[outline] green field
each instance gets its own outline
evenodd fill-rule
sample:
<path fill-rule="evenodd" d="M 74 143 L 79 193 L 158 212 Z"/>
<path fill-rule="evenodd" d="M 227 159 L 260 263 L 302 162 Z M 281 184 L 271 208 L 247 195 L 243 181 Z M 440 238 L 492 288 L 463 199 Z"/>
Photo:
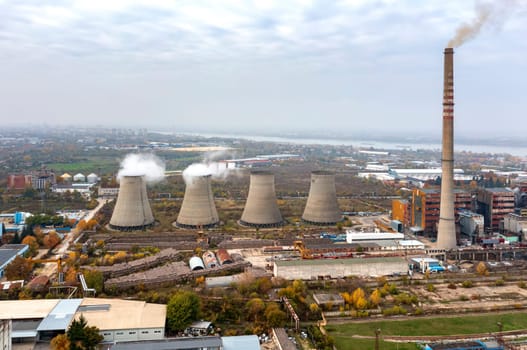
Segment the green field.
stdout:
<path fill-rule="evenodd" d="M 338 350 L 365 349 L 374 349 L 374 340 L 352 338 L 353 335 L 374 336 L 375 329 L 381 329 L 381 336 L 398 335 L 402 336 L 443 335 L 471 334 L 484 333 L 494 333 L 499 330 L 497 324 L 499 321 L 503 326 L 503 331 L 507 331 L 521 329 L 527 329 L 527 314 L 523 313 L 509 313 L 507 314 L 487 314 L 479 316 L 446 317 L 440 318 L 421 318 L 410 320 L 375 321 L 364 323 L 351 323 L 335 325 L 328 325 L 326 328 L 329 334 L 334 338 Z M 390 343 L 382 343 L 379 349 L 417 349 L 416 344 Z"/>

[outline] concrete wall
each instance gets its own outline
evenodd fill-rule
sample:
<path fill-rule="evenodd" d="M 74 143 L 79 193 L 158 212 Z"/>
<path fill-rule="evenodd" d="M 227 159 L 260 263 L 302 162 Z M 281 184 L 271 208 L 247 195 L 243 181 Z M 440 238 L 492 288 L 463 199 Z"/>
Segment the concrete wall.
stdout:
<path fill-rule="evenodd" d="M 303 264 L 297 261 L 294 265 L 287 262 L 276 261 L 274 264 L 274 276 L 290 280 L 299 279 L 308 280 L 315 279 L 319 276 L 330 276 L 333 278 L 340 278 L 353 275 L 364 276 L 381 276 L 396 273 L 406 274 L 408 270 L 408 265 L 405 259 L 401 258 L 366 258 L 362 259 L 353 259 L 355 263 L 345 263 L 350 259 L 327 260 L 310 260 Z"/>
<path fill-rule="evenodd" d="M 164 339 L 164 328 L 146 328 L 144 329 L 133 329 L 111 330 L 104 330 L 98 331 L 104 338 L 103 342 L 124 341 L 153 340 Z"/>
<path fill-rule="evenodd" d="M 0 349 L 3 350 L 11 350 L 11 320 L 0 320 Z"/>

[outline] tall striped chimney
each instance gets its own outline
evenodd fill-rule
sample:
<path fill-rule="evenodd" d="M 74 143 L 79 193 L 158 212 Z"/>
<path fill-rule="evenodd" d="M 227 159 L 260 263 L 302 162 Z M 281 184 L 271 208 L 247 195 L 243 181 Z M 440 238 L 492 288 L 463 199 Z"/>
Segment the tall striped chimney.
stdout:
<path fill-rule="evenodd" d="M 446 48 L 444 52 L 444 73 L 443 106 L 443 123 L 442 146 L 442 158 L 441 162 L 442 166 L 441 191 L 440 214 L 437 239 L 437 248 L 442 249 L 451 249 L 457 246 L 456 238 L 454 207 L 454 192 L 453 194 L 454 182 L 453 176 L 454 156 L 453 141 L 454 135 L 453 131 L 454 113 L 454 85 L 453 56 L 454 52 L 453 48 Z"/>

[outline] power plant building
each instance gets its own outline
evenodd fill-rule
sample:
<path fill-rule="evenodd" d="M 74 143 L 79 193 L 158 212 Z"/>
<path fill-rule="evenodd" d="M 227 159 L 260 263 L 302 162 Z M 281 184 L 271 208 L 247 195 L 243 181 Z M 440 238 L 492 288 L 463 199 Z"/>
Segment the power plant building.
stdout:
<path fill-rule="evenodd" d="M 148 199 L 145 182 L 143 176 L 123 176 L 120 181 L 120 188 L 116 203 L 110 222 L 110 228 L 125 231 L 145 229 L 154 225 L 154 219 Z"/>
<path fill-rule="evenodd" d="M 437 228 L 440 216 L 440 207 L 441 197 L 439 189 L 414 189 L 412 193 L 411 220 L 411 225 L 421 227 L 425 233 L 433 233 L 437 232 Z M 464 190 L 457 189 L 453 190 L 454 200 L 454 212 L 457 216 L 461 210 L 471 210 L 472 206 L 472 197 L 471 193 Z"/>
<path fill-rule="evenodd" d="M 507 188 L 483 188 L 478 189 L 477 196 L 478 213 L 483 215 L 485 219 L 485 226 L 495 231 L 499 231 L 502 226 L 504 218 L 509 214 L 514 212 L 515 202 L 515 195 L 513 191 Z"/>
<path fill-rule="evenodd" d="M 239 223 L 245 226 L 264 228 L 267 227 L 275 227 L 283 225 L 283 219 L 278 206 L 275 191 L 274 176 L 271 172 L 263 171 L 252 171 L 250 177 L 250 185 L 247 200 Z"/>
<path fill-rule="evenodd" d="M 342 217 L 338 204 L 335 185 L 335 173 L 324 171 L 314 171 L 311 175 L 311 185 L 305 209 L 302 218 L 305 222 L 318 225 L 332 225 L 340 221 Z"/>
<path fill-rule="evenodd" d="M 213 227 L 219 223 L 219 219 L 215 204 L 211 187 L 211 175 L 205 175 L 203 176 L 194 176 L 186 185 L 185 193 L 180 211 L 176 223 L 178 227 L 193 229 L 197 229 Z"/>
<path fill-rule="evenodd" d="M 411 206 L 409 201 L 404 199 L 396 199 L 392 201 L 392 219 L 400 221 L 404 227 L 409 227 L 411 224 L 411 209 L 410 211 Z"/>

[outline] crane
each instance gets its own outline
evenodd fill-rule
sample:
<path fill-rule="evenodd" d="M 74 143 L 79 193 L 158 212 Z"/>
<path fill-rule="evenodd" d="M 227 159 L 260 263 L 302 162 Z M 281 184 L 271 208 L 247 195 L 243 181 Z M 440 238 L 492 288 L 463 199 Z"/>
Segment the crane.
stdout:
<path fill-rule="evenodd" d="M 57 263 L 57 277 L 58 283 L 63 283 L 64 280 L 63 275 L 62 263 L 63 261 L 62 257 L 58 256 L 58 258 L 54 259 L 30 259 L 28 260 L 32 263 Z"/>

